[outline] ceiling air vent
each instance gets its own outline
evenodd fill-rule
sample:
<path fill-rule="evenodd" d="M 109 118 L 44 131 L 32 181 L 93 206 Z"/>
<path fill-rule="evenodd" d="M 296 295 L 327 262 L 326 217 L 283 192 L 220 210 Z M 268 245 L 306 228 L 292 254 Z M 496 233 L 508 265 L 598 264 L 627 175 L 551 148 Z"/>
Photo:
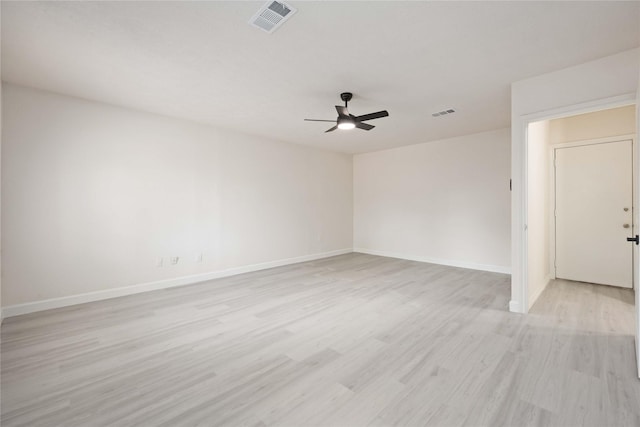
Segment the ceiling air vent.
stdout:
<path fill-rule="evenodd" d="M 454 113 L 457 112 L 453 109 L 448 109 L 446 110 L 445 110 L 433 113 L 432 114 L 433 117 L 437 117 Z"/>
<path fill-rule="evenodd" d="M 261 29 L 266 32 L 271 33 L 277 29 L 280 26 L 296 12 L 296 9 L 282 2 L 274 1 L 270 1 L 263 5 L 260 9 L 250 20 L 248 24 Z"/>

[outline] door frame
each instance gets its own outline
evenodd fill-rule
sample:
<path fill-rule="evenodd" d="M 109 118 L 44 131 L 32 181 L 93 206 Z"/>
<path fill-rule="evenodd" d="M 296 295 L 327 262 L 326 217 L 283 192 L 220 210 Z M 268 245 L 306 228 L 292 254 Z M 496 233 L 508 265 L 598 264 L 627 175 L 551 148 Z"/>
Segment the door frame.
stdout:
<path fill-rule="evenodd" d="M 638 232 L 638 225 L 635 218 L 637 202 L 636 197 L 636 183 L 638 178 L 636 157 L 636 152 L 637 148 L 636 143 L 637 138 L 635 134 L 625 134 L 621 135 L 583 140 L 562 143 L 550 144 L 549 149 L 550 169 L 550 183 L 549 194 L 550 198 L 553 202 L 553 206 L 550 205 L 549 220 L 549 245 L 550 279 L 556 279 L 556 218 L 555 214 L 556 204 L 556 170 L 555 155 L 557 149 L 561 149 L 602 144 L 619 142 L 631 140 L 632 146 L 632 214 L 632 221 L 631 236 Z M 633 265 L 633 255 L 632 258 L 632 278 L 635 273 Z M 631 245 L 634 252 L 635 250 L 635 245 Z M 632 280 L 632 289 L 635 289 Z"/>
<path fill-rule="evenodd" d="M 528 239 L 527 235 L 528 211 L 528 128 L 530 123 L 539 121 L 548 120 L 577 115 L 607 109 L 637 104 L 636 92 L 567 106 L 519 116 L 512 123 L 512 139 L 523 143 L 512 145 L 512 222 L 511 226 L 512 238 L 511 256 L 512 260 L 512 288 L 509 310 L 516 313 L 528 314 Z M 636 179 L 634 184 L 639 185 Z M 640 307 L 636 307 L 637 312 Z"/>

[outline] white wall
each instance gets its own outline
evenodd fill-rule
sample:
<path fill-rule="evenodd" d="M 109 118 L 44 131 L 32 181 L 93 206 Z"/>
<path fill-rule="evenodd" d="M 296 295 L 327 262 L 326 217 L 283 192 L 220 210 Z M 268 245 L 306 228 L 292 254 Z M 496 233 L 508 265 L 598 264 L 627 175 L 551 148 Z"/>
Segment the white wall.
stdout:
<path fill-rule="evenodd" d="M 208 273 L 283 260 L 289 260 L 349 250 L 352 246 L 352 156 L 222 131 L 208 126 L 11 85 L 4 85 L 2 184 L 3 305 L 8 306 L 156 282 L 189 276 L 188 282 L 207 277 Z M 181 257 L 177 265 L 170 265 L 169 257 Z M 165 265 L 156 266 L 160 257 Z M 196 262 L 201 252 L 204 261 Z"/>
<path fill-rule="evenodd" d="M 635 105 L 627 105 L 627 106 L 603 110 L 556 119 L 549 121 L 549 140 L 550 144 L 558 144 L 617 136 L 634 134 L 636 130 L 635 119 L 636 114 Z"/>
<path fill-rule="evenodd" d="M 528 139 L 528 196 L 529 200 L 528 209 L 528 238 L 527 242 L 529 255 L 528 276 L 528 308 L 531 308 L 551 279 L 550 260 L 549 228 L 550 192 L 550 166 L 549 121 L 540 121 L 529 124 Z"/>
<path fill-rule="evenodd" d="M 511 233 L 512 239 L 512 295 L 509 309 L 515 312 L 526 312 L 528 307 L 528 296 L 526 270 L 526 194 L 527 181 L 526 138 L 527 124 L 531 121 L 542 120 L 585 111 L 589 109 L 634 100 L 638 83 L 639 49 L 634 49 L 576 66 L 513 83 L 511 88 L 512 96 L 512 147 L 511 151 L 513 184 Z"/>
<path fill-rule="evenodd" d="M 354 247 L 356 251 L 486 270 L 508 272 L 510 252 L 509 220 L 510 214 L 509 172 L 510 168 L 509 129 L 499 130 L 354 156 Z"/>

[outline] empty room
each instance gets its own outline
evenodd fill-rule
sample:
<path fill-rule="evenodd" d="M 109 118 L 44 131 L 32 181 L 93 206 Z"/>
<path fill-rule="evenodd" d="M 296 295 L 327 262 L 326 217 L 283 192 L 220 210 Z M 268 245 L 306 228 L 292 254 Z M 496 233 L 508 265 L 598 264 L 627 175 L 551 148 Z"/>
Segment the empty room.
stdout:
<path fill-rule="evenodd" d="M 0 184 L 0 426 L 86 427 L 109 426 L 559 426 L 640 426 L 640 208 L 639 88 L 640 84 L 640 1 L 481 2 L 381 1 L 4 1 L 0 2 L 1 141 Z"/>

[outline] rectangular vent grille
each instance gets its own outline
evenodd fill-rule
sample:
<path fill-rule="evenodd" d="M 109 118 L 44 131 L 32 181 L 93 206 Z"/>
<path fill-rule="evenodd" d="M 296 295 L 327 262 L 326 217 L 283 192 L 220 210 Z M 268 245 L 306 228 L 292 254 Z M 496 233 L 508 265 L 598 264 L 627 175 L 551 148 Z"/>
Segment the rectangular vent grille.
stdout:
<path fill-rule="evenodd" d="M 296 12 L 296 9 L 282 2 L 274 1 L 270 1 L 263 5 L 260 9 L 250 20 L 248 24 L 261 29 L 266 32 L 271 33 L 275 31 L 279 27 Z"/>
<path fill-rule="evenodd" d="M 440 111 L 432 114 L 433 117 L 437 117 L 454 113 L 457 112 L 453 109 L 449 109 L 441 111 Z"/>

